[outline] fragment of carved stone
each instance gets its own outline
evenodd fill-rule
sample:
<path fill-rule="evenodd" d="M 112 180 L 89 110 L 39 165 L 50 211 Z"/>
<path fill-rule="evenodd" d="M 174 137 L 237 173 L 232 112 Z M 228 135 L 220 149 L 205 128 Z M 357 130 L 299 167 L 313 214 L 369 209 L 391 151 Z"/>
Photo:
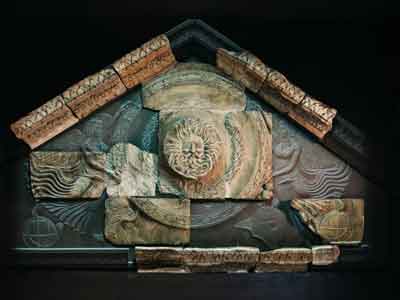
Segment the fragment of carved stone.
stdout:
<path fill-rule="evenodd" d="M 294 272 L 307 271 L 307 265 L 312 262 L 312 250 L 308 248 L 280 248 L 272 251 L 260 252 L 260 257 L 255 272 Z"/>
<path fill-rule="evenodd" d="M 29 145 L 31 149 L 34 149 L 75 124 L 80 120 L 74 116 L 70 110 L 65 104 L 61 96 L 57 96 L 33 111 L 26 116 L 20 119 L 11 125 L 11 130 L 13 131 L 17 138 L 21 139 Z"/>
<path fill-rule="evenodd" d="M 117 98 L 126 92 L 126 88 L 116 72 L 111 68 L 106 68 L 95 74 L 91 75 L 72 86 L 65 91 L 64 91 L 62 95 L 66 103 L 80 119 L 84 118 L 107 103 Z"/>
<path fill-rule="evenodd" d="M 334 245 L 324 245 L 322 246 L 316 246 L 312 247 L 312 257 L 313 255 L 312 264 L 314 265 L 318 265 L 322 266 L 329 265 L 333 263 L 337 262 L 338 259 L 340 254 L 340 250 L 338 246 Z"/>
<path fill-rule="evenodd" d="M 105 162 L 106 158 L 104 153 L 88 152 L 36 152 L 32 152 L 30 156 L 30 166 L 31 186 L 34 198 L 99 198 L 105 187 L 105 180 L 104 176 Z"/>
<path fill-rule="evenodd" d="M 294 110 L 289 111 L 289 116 L 305 128 L 316 136 L 321 139 L 332 129 L 333 120 L 337 113 L 336 109 L 332 108 L 317 100 L 308 96 L 307 95 L 300 104 L 296 106 Z"/>
<path fill-rule="evenodd" d="M 176 63 L 175 58 L 170 46 L 168 38 L 164 35 L 161 35 L 147 42 L 137 49 L 127 54 L 112 64 L 114 68 L 117 71 L 126 87 L 130 89 L 139 84 L 156 76 L 171 67 Z"/>
<path fill-rule="evenodd" d="M 256 266 L 259 256 L 259 249 L 251 247 L 230 247 L 226 248 L 186 248 L 183 250 L 184 256 L 184 266 L 191 272 L 247 272 Z"/>
<path fill-rule="evenodd" d="M 170 71 L 159 76 L 143 85 L 143 103 L 144 107 L 156 110 L 179 110 L 192 109 L 211 110 L 234 111 L 244 111 L 246 104 L 246 98 L 243 87 L 209 68 L 207 69 L 202 64 L 188 63 L 182 63 Z"/>
<path fill-rule="evenodd" d="M 131 144 L 126 144 L 120 143 L 113 146 L 107 155 L 106 166 L 107 173 L 106 178 L 107 194 L 111 197 L 142 196 L 155 196 L 155 192 L 157 179 L 157 173 L 158 159 L 156 155 L 139 149 L 139 148 Z"/>
<path fill-rule="evenodd" d="M 222 48 L 218 48 L 217 53 L 217 66 L 234 79 L 252 91 L 257 93 L 271 70 L 259 59 L 248 51 L 244 51 L 240 53 L 228 51 Z"/>
<path fill-rule="evenodd" d="M 224 123 L 225 129 L 228 134 L 229 142 L 225 148 L 227 152 L 227 163 L 224 176 L 225 184 L 225 197 L 235 199 L 272 199 L 273 195 L 272 160 L 272 117 L 270 113 L 251 111 L 253 112 L 234 112 L 226 114 Z"/>
<path fill-rule="evenodd" d="M 166 245 L 180 245 L 190 243 L 190 200 L 183 199 L 161 198 L 112 197 L 106 200 L 105 207 L 105 236 L 111 243 L 119 245 L 147 245 L 151 244 Z"/>
<path fill-rule="evenodd" d="M 187 271 L 184 265 L 183 248 L 179 247 L 139 247 L 135 247 L 135 256 L 137 267 L 139 273 L 186 273 Z"/>
<path fill-rule="evenodd" d="M 176 112 L 160 111 L 160 124 L 159 139 L 160 143 L 159 158 L 160 181 L 159 184 L 160 192 L 184 195 L 189 198 L 206 198 L 223 199 L 225 195 L 225 183 L 223 179 L 226 163 L 226 153 L 224 148 L 228 143 L 228 137 L 224 127 L 224 116 L 222 112 L 212 111 L 182 111 Z"/>
<path fill-rule="evenodd" d="M 331 243 L 342 244 L 354 244 L 359 243 L 363 240 L 364 222 L 364 204 L 363 199 L 294 199 L 291 203 L 292 207 L 298 210 L 303 222 L 315 233 L 319 235 L 322 239 Z"/>
<path fill-rule="evenodd" d="M 160 112 L 160 130 L 159 134 L 160 146 L 160 192 L 181 195 L 195 199 L 217 199 L 232 198 L 239 199 L 272 198 L 272 156 L 271 119 L 269 114 L 258 112 L 243 112 L 223 113 L 219 111 L 188 111 L 174 112 L 164 111 Z"/>

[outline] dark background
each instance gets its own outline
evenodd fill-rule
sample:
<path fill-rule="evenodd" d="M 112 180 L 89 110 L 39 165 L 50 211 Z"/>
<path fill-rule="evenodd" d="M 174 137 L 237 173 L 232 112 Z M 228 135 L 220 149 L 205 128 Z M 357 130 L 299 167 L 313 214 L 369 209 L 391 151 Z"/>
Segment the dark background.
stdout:
<path fill-rule="evenodd" d="M 245 49 L 248 49 L 269 65 L 287 75 L 289 79 L 317 98 L 337 109 L 343 117 L 364 131 L 377 143 L 384 145 L 388 156 L 394 150 L 399 109 L 395 96 L 395 88 L 398 79 L 399 47 L 394 43 L 398 38 L 398 11 L 379 1 L 283 1 L 242 2 L 235 4 L 231 1 L 181 1 L 145 2 L 95 1 L 81 2 L 76 5 L 66 1 L 31 1 L 17 0 L 16 5 L 17 18 L 10 28 L 12 32 L 12 75 L 14 86 L 11 98 L 1 101 L 8 103 L 0 111 L 1 131 L 0 160 L 2 164 L 29 151 L 9 132 L 9 124 L 31 111 L 79 80 L 97 71 L 156 35 L 165 32 L 189 17 L 198 17 Z M 124 299 L 129 298 L 163 299 L 167 298 L 200 299 L 266 299 L 272 297 L 288 299 L 375 299 L 391 291 L 392 272 L 398 264 L 392 255 L 384 268 L 368 272 L 350 272 L 332 273 L 316 272 L 304 274 L 194 275 L 156 275 L 146 276 L 119 271 L 9 270 L 8 279 L 17 299 L 67 298 L 71 299 L 90 298 Z M 391 187 L 387 192 L 394 216 L 399 195 L 396 189 L 396 173 L 389 172 L 384 187 Z M 396 226 L 392 218 L 391 234 L 394 238 Z M 65 18 L 60 15 L 80 15 L 73 18 Z M 3 200 L 12 201 L 12 195 L 6 195 Z M 6 214 L 5 225 L 11 217 Z M 41 15 L 53 16 L 45 18 L 37 18 Z M 398 165 L 389 161 L 392 168 Z"/>

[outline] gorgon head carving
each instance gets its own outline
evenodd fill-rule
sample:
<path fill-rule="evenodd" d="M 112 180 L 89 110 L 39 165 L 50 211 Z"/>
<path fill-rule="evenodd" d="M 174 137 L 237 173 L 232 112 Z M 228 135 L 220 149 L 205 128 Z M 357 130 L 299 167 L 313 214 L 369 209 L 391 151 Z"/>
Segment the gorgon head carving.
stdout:
<path fill-rule="evenodd" d="M 163 145 L 164 153 L 170 167 L 179 174 L 187 178 L 196 179 L 205 175 L 212 170 L 219 156 L 222 143 L 216 128 L 212 125 L 208 123 L 202 122 L 198 119 L 192 118 L 186 118 L 177 122 L 175 126 L 168 131 L 164 139 Z"/>

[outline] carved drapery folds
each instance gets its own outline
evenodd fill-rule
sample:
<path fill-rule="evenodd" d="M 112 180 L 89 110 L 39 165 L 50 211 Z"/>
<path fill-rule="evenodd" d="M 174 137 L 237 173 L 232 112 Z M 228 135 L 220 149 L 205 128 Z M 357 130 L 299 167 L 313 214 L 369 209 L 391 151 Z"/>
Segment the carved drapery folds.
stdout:
<path fill-rule="evenodd" d="M 336 110 L 309 96 L 298 87 L 293 84 L 281 73 L 267 66 L 261 61 L 253 55 L 246 51 L 240 53 L 232 52 L 219 48 L 217 52 L 217 66 L 229 75 L 252 91 L 259 95 L 267 102 L 278 110 L 289 115 L 294 120 L 309 131 L 321 139 L 331 130 L 333 120 L 337 112 Z"/>

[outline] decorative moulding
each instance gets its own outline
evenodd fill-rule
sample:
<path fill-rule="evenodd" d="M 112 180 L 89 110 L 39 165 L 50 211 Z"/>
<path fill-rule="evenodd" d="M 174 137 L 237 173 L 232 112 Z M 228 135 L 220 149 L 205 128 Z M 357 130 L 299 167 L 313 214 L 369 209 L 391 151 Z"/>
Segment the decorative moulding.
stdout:
<path fill-rule="evenodd" d="M 252 91 L 259 94 L 265 101 L 273 106 L 278 110 L 286 114 L 317 137 L 321 139 L 331 130 L 333 120 L 336 115 L 337 111 L 317 100 L 312 98 L 299 88 L 287 80 L 285 76 L 279 72 L 267 66 L 259 59 L 247 51 L 239 53 L 225 50 L 226 49 L 218 49 L 217 54 L 217 66 L 227 74 Z M 278 97 L 269 91 L 271 89 L 281 96 Z"/>
<path fill-rule="evenodd" d="M 302 272 L 307 271 L 310 265 L 321 266 L 325 266 L 336 262 L 340 254 L 340 249 L 336 246 L 321 246 L 309 248 L 281 248 L 269 251 L 261 251 L 257 248 L 253 247 L 199 248 L 167 247 L 142 247 L 136 246 L 135 253 L 138 272 L 143 273 L 153 272 L 170 273 L 213 272 L 226 272 L 231 273 L 254 272 Z"/>
<path fill-rule="evenodd" d="M 78 118 L 74 116 L 70 109 L 66 106 L 62 96 L 57 96 L 11 125 L 11 130 L 13 131 L 17 138 L 21 139 L 29 145 L 31 149 L 34 149 L 80 121 Z"/>

